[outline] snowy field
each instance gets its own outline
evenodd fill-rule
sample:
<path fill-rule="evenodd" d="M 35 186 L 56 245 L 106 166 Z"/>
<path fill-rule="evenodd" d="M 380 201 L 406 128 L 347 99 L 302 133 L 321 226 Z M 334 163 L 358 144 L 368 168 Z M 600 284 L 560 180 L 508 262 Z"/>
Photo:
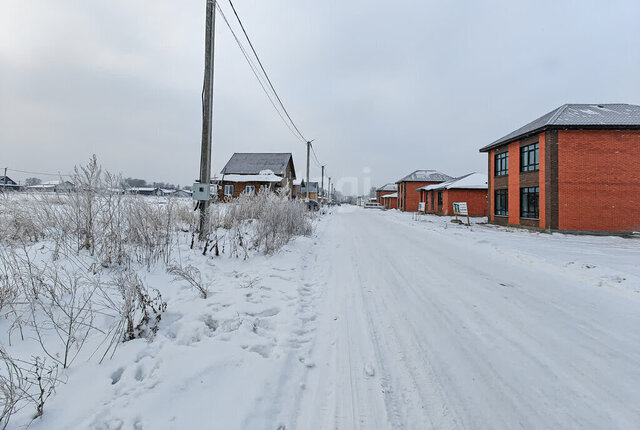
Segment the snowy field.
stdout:
<path fill-rule="evenodd" d="M 46 403 L 44 415 L 28 427 L 35 430 L 78 429 L 274 429 L 640 429 L 640 239 L 535 233 L 474 223 L 471 227 L 452 224 L 446 217 L 423 216 L 342 206 L 317 219 L 312 237 L 299 236 L 273 255 L 253 254 L 247 259 L 208 255 L 189 249 L 188 239 L 177 244 L 181 264 L 197 266 L 211 294 L 203 300 L 185 282 L 175 281 L 160 264 L 138 272 L 147 284 L 159 290 L 168 305 L 153 340 L 137 339 L 120 344 L 113 357 L 99 363 L 99 357 L 84 354 L 59 375 L 66 381 Z M 13 339 L 10 351 L 25 355 L 34 343 Z M 9 428 L 24 428 L 32 411 L 22 410 Z"/>

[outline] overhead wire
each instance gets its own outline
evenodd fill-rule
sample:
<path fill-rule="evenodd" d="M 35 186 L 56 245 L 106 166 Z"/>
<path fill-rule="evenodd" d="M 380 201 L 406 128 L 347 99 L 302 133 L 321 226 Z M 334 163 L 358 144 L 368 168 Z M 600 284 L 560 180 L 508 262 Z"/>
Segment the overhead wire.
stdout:
<path fill-rule="evenodd" d="M 306 142 L 308 141 L 300 131 L 292 119 L 284 105 L 263 65 L 251 41 L 232 1 L 233 0 L 228 0 L 229 3 L 240 26 L 259 65 L 269 85 L 280 105 L 285 114 L 303 141 Z"/>
<path fill-rule="evenodd" d="M 272 106 L 283 122 L 294 136 L 295 137 L 305 143 L 304 138 L 298 135 L 294 129 L 291 126 L 277 107 L 275 102 L 269 93 L 263 81 L 258 72 L 258 67 L 253 62 L 239 38 L 237 36 L 233 28 L 226 17 L 218 2 L 216 2 L 216 8 L 221 15 L 243 55 L 257 80 Z"/>

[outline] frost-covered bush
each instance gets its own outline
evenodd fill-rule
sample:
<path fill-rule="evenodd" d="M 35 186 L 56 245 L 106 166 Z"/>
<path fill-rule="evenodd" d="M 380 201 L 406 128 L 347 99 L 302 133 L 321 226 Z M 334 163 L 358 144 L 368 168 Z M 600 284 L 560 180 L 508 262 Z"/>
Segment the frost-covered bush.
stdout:
<path fill-rule="evenodd" d="M 247 255 L 247 249 L 251 247 L 267 254 L 275 252 L 290 241 L 293 237 L 312 234 L 312 215 L 301 200 L 289 200 L 287 191 L 275 192 L 264 189 L 254 196 L 243 195 L 226 204 L 212 206 L 210 231 L 209 238 L 217 249 L 221 240 L 232 256 Z"/>

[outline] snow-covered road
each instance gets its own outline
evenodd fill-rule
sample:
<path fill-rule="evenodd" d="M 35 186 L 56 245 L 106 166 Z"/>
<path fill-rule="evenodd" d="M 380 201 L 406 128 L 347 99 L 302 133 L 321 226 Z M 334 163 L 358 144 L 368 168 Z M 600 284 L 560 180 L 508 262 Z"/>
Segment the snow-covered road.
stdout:
<path fill-rule="evenodd" d="M 299 310 L 308 317 L 301 320 L 300 331 L 312 339 L 307 354 L 296 358 L 305 366 L 284 366 L 269 400 L 285 429 L 640 429 L 640 306 L 639 281 L 640 240 L 537 234 L 485 226 L 465 227 L 452 225 L 434 216 L 432 222 L 414 221 L 406 214 L 341 208 L 320 224 L 316 243 L 303 258 L 302 286 L 308 297 Z"/>

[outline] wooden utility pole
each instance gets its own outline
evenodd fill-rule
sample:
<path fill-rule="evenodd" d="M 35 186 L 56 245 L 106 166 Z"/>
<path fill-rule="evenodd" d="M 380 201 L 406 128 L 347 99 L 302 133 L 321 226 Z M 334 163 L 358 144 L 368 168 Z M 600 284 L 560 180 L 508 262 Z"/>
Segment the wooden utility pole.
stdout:
<path fill-rule="evenodd" d="M 323 198 L 324 196 L 324 173 L 325 165 L 322 165 L 321 168 L 322 172 L 321 181 L 321 194 Z"/>
<path fill-rule="evenodd" d="M 309 196 L 310 186 L 309 182 L 310 168 L 310 159 L 311 141 L 307 141 L 307 148 L 306 169 L 306 199 L 307 203 L 309 200 Z"/>
<path fill-rule="evenodd" d="M 332 202 L 331 201 L 331 177 L 328 177 L 328 189 L 329 193 L 328 194 L 328 203 Z"/>
<path fill-rule="evenodd" d="M 205 67 L 202 100 L 202 137 L 201 144 L 200 183 L 210 186 L 211 178 L 211 160 L 212 126 L 213 101 L 214 59 L 215 21 L 215 14 L 216 0 L 207 0 L 206 13 Z M 199 236 L 200 240 L 204 240 L 208 232 L 208 218 L 207 214 L 210 203 L 210 199 L 199 202 L 200 210 Z"/>

